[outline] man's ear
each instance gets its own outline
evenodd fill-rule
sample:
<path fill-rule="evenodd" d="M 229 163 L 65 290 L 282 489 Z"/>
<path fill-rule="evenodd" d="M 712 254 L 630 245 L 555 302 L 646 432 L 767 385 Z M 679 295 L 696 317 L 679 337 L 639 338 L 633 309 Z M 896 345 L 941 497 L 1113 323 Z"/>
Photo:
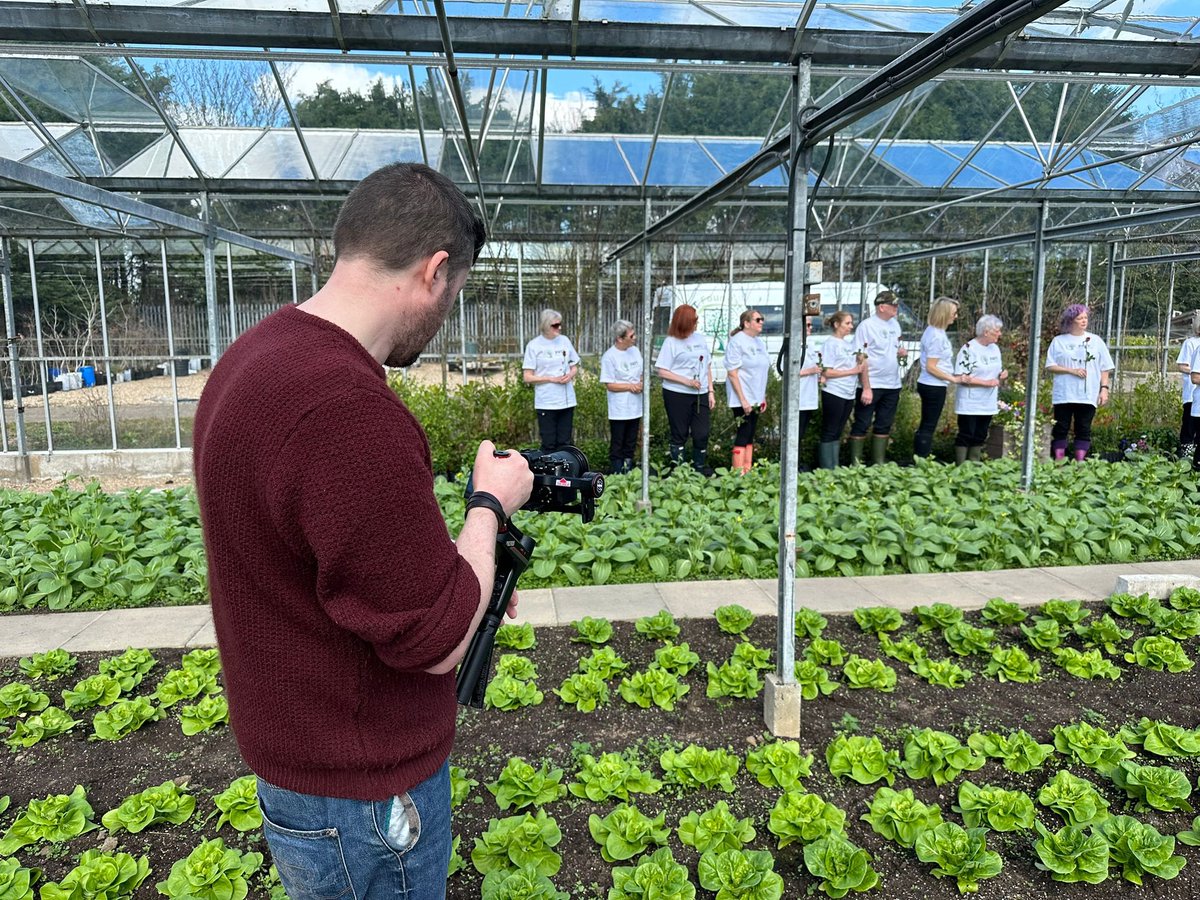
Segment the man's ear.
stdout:
<path fill-rule="evenodd" d="M 425 262 L 421 269 L 420 273 L 423 286 L 432 293 L 440 271 L 441 276 L 448 279 L 449 275 L 448 263 L 449 255 L 447 251 L 439 250 L 430 256 Z"/>

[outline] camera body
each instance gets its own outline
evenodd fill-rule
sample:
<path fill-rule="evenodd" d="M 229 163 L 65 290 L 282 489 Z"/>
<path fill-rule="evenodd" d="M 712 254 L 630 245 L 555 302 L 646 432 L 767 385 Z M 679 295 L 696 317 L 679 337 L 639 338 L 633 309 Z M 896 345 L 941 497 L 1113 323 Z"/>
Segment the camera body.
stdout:
<path fill-rule="evenodd" d="M 534 476 L 534 482 L 530 498 L 522 509 L 540 512 L 558 512 L 579 513 L 584 523 L 591 522 L 595 513 L 595 500 L 604 494 L 605 480 L 603 474 L 588 470 L 588 461 L 584 453 L 575 447 L 566 447 L 560 450 L 546 453 L 536 450 L 520 450 Z"/>

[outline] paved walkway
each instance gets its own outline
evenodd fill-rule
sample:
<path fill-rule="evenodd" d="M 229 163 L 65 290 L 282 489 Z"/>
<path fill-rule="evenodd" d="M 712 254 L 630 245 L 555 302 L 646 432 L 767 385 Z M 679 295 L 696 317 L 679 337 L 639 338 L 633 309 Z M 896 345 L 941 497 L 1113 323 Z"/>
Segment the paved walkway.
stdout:
<path fill-rule="evenodd" d="M 890 605 L 906 611 L 916 604 L 946 602 L 967 609 L 980 607 L 996 595 L 1027 606 L 1053 598 L 1098 600 L 1114 592 L 1120 579 L 1137 592 L 1149 590 L 1163 597 L 1172 584 L 1200 584 L 1200 560 L 1180 561 L 938 574 L 806 579 L 799 582 L 798 602 L 827 614 L 846 614 L 861 606 Z M 131 645 L 152 648 L 210 646 L 216 643 L 208 606 L 46 614 L 0 617 L 0 657 L 14 657 L 61 647 L 73 652 L 121 650 Z M 737 602 L 760 616 L 776 613 L 776 580 L 741 580 L 576 587 L 519 591 L 521 620 L 538 625 L 566 624 L 588 615 L 628 621 L 666 609 L 679 618 L 709 616 L 717 606 Z"/>

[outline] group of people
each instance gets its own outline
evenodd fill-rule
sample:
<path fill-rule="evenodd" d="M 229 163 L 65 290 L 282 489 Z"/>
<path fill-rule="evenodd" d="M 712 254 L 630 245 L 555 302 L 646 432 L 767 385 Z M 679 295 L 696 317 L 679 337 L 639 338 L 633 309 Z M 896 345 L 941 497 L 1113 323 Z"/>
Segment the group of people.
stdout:
<path fill-rule="evenodd" d="M 884 463 L 910 356 L 901 339 L 896 295 L 884 290 L 874 300 L 874 313 L 856 326 L 852 313 L 841 309 L 825 319 L 830 335 L 820 347 L 805 341 L 796 400 L 801 441 L 819 409 L 818 465 L 829 470 L 838 466 L 847 422 L 850 463 Z M 960 302 L 943 296 L 933 302 L 920 344 L 916 385 L 922 411 L 913 441 L 914 456 L 927 457 L 952 386 L 957 426 L 954 444 L 955 464 L 981 460 L 993 417 L 999 412 L 999 390 L 1008 378 L 999 345 L 1004 322 L 986 313 L 975 322 L 974 337 L 955 352 L 946 329 L 957 320 Z M 1091 427 L 1097 408 L 1107 404 L 1113 363 L 1103 339 L 1087 330 L 1088 309 L 1073 303 L 1061 315 L 1058 335 L 1049 343 L 1045 368 L 1053 377 L 1052 458 L 1064 459 L 1069 446 L 1076 461 L 1087 457 L 1091 444 Z M 675 309 L 655 367 L 662 384 L 672 464 L 682 463 L 690 439 L 692 465 L 706 472 L 708 442 L 717 395 L 712 375 L 712 351 L 707 336 L 697 331 L 696 308 L 684 303 Z M 765 318 L 758 310 L 744 310 L 725 347 L 725 401 L 736 423 L 731 468 L 745 473 L 752 466 L 758 417 L 767 407 L 767 384 L 772 361 L 761 335 Z M 548 308 L 541 316 L 542 333 L 527 344 L 523 366 L 525 382 L 535 385 L 535 403 L 544 452 L 570 444 L 578 353 L 561 331 L 562 315 Z M 622 319 L 613 325 L 612 346 L 602 355 L 600 379 L 608 391 L 611 471 L 632 470 L 642 410 L 643 366 L 633 323 Z M 1179 367 L 1185 374 L 1183 443 L 1195 445 L 1200 429 L 1191 413 L 1191 387 L 1200 380 L 1200 326 L 1180 354 Z"/>

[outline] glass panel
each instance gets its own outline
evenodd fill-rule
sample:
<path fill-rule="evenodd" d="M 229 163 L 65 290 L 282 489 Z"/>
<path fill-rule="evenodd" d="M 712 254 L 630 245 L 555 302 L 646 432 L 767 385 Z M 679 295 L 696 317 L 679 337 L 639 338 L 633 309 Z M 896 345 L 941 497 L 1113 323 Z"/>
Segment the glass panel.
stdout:
<path fill-rule="evenodd" d="M 0 72 L 16 89 L 59 112 L 72 121 L 109 123 L 128 122 L 162 122 L 152 106 L 130 92 L 90 63 L 78 58 L 41 59 L 28 57 L 0 57 Z"/>
<path fill-rule="evenodd" d="M 875 154 L 915 184 L 930 187 L 939 187 L 946 182 L 957 167 L 959 162 L 930 143 L 916 144 L 896 143 L 877 150 Z"/>
<path fill-rule="evenodd" d="M 222 128 L 179 128 L 179 135 L 206 177 L 221 177 L 263 133 L 256 129 Z M 185 156 L 169 134 L 128 162 L 115 173 L 122 177 L 150 177 L 189 178 L 195 175 Z"/>
<path fill-rule="evenodd" d="M 86 175 L 95 176 L 106 174 L 93 145 L 79 129 L 74 130 L 58 140 L 59 146 L 70 160 Z M 56 174 L 74 176 L 49 146 L 28 159 L 27 164 Z"/>
<path fill-rule="evenodd" d="M 717 180 L 722 175 L 716 166 L 694 139 L 684 138 L 659 137 L 651 162 L 648 183 L 654 185 L 688 185 L 705 186 Z M 618 141 L 639 181 L 645 171 L 651 143 L 650 138 L 632 138 L 622 137 Z"/>
<path fill-rule="evenodd" d="M 35 130 L 23 123 L 0 123 L 0 157 L 18 161 L 22 161 L 46 147 L 41 138 Z M 45 127 L 58 141 L 76 128 L 72 125 L 51 124 Z"/>
<path fill-rule="evenodd" d="M 757 153 L 761 148 L 761 141 L 727 140 L 708 138 L 701 141 L 707 151 L 716 159 L 719 166 L 727 173 Z M 782 187 L 786 185 L 784 168 L 780 166 L 771 170 L 751 183 L 755 187 Z M 816 177 L 810 172 L 810 184 Z"/>
<path fill-rule="evenodd" d="M 341 162 L 327 177 L 337 180 L 359 180 L 382 166 L 392 162 L 424 162 L 419 134 L 415 132 L 360 132 L 354 138 Z M 443 140 L 440 134 L 425 133 L 425 146 L 429 156 L 429 165 L 434 168 L 440 168 L 443 147 Z M 313 133 L 313 129 L 307 129 L 306 136 Z"/>
<path fill-rule="evenodd" d="M 543 182 L 549 184 L 634 185 L 639 183 L 626 164 L 618 148 L 616 140 L 609 136 L 583 137 L 579 136 L 547 135 L 545 139 L 543 166 Z"/>

